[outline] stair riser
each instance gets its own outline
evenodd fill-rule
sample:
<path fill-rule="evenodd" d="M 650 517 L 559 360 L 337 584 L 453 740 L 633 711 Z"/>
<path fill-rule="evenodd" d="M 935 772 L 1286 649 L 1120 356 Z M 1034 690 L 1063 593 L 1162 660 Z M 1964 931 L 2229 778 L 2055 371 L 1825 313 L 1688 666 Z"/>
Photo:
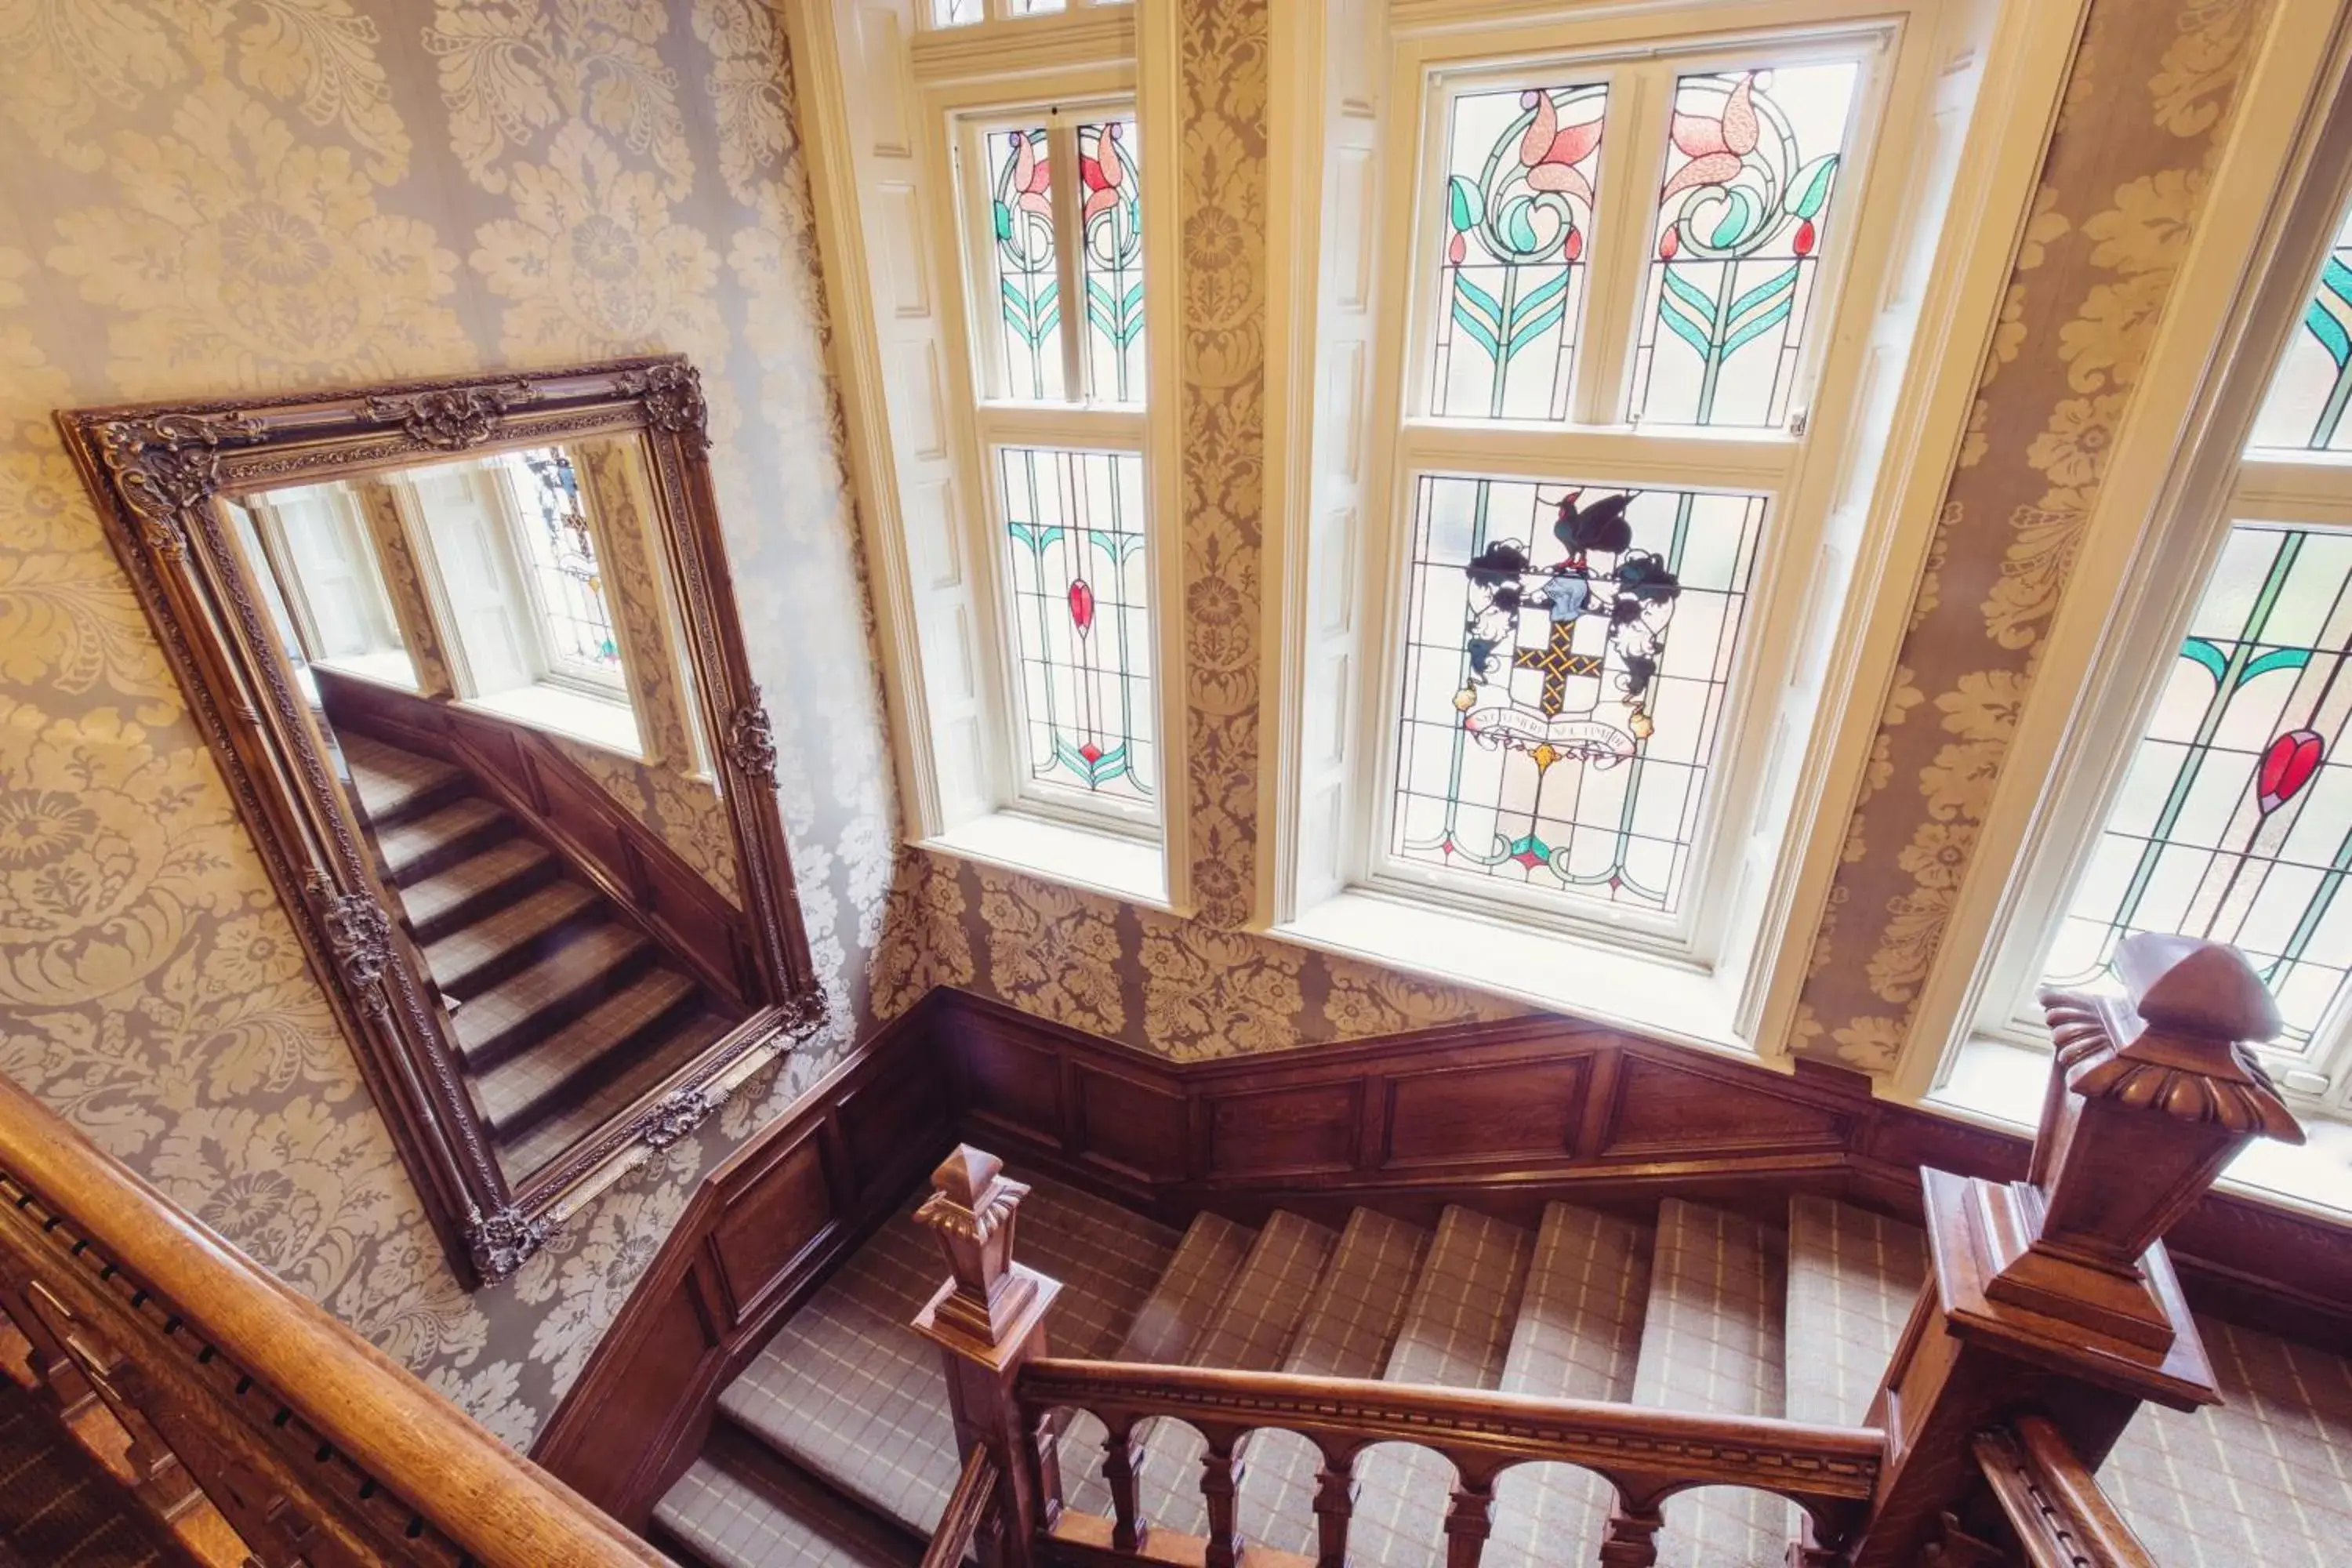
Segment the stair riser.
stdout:
<path fill-rule="evenodd" d="M 562 871 L 561 864 L 551 857 L 479 889 L 425 921 L 413 922 L 411 929 L 419 944 L 429 944 L 518 900 L 554 879 Z"/>
<path fill-rule="evenodd" d="M 396 859 L 387 855 L 386 867 L 395 886 L 405 888 L 446 870 L 516 835 L 512 821 L 501 814 L 492 816 L 472 829 L 454 837 L 421 853 Z"/>
<path fill-rule="evenodd" d="M 390 807 L 370 810 L 368 814 L 372 826 L 380 830 L 416 820 L 457 801 L 471 793 L 469 781 L 461 774 L 428 786 L 407 796 Z"/>
<path fill-rule="evenodd" d="M 606 917 L 593 900 L 574 914 L 536 936 L 464 968 L 453 968 L 446 973 L 436 967 L 433 977 L 444 995 L 462 1002 L 509 978 L 553 952 L 577 933 Z"/>
<path fill-rule="evenodd" d="M 638 948 L 591 977 L 586 982 L 472 1047 L 460 1047 L 467 1073 L 477 1075 L 487 1072 L 572 1023 L 601 1002 L 625 988 L 650 969 L 657 955 L 650 944 Z"/>
<path fill-rule="evenodd" d="M 683 1021 L 698 1004 L 697 994 L 689 989 L 669 1006 L 619 1040 L 589 1063 L 583 1064 L 525 1101 L 493 1117 L 486 1117 L 495 1138 L 503 1143 L 517 1139 L 562 1109 L 594 1092 L 628 1066 L 637 1053 Z"/>

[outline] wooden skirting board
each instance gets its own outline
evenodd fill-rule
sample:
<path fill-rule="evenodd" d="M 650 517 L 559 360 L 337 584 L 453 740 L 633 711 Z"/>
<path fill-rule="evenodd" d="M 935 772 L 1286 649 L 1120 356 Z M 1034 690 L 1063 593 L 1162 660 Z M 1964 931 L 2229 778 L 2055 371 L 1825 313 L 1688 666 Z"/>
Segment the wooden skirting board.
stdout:
<path fill-rule="evenodd" d="M 1790 1194 L 1819 1192 L 1918 1222 L 1921 1166 L 2004 1181 L 2024 1178 L 2031 1140 L 1873 1098 L 1862 1075 L 1805 1063 L 1792 1076 L 1567 1019 L 1531 1017 L 1182 1065 L 943 987 L 890 1025 L 709 1176 L 535 1447 L 540 1462 L 634 1528 L 699 1449 L 718 1394 L 789 1311 L 899 1205 L 953 1142 L 967 1142 L 1180 1225 L 1202 1209 L 1254 1224 L 1279 1206 L 1335 1226 L 1359 1205 L 1426 1224 L 1448 1202 L 1530 1222 L 1548 1200 L 1628 1209 L 1668 1194 L 1784 1218 Z M 2242 1196 L 2211 1194 L 2172 1233 L 2173 1259 L 2194 1306 L 2230 1320 L 2352 1353 L 2352 1228 Z"/>

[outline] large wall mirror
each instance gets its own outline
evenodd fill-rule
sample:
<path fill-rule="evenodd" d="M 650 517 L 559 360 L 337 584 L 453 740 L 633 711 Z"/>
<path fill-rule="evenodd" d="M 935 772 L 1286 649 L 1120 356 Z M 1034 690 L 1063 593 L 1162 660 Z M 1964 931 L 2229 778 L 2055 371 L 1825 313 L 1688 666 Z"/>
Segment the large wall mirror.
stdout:
<path fill-rule="evenodd" d="M 705 408 L 692 366 L 667 358 L 265 402 L 102 408 L 59 416 L 111 535 L 339 1013 L 460 1277 L 480 1282 L 510 1274 L 572 1211 L 633 1162 L 684 1135 L 735 1087 L 818 1023 L 820 1010 L 777 808 L 768 719 L 749 674 L 705 457 Z"/>

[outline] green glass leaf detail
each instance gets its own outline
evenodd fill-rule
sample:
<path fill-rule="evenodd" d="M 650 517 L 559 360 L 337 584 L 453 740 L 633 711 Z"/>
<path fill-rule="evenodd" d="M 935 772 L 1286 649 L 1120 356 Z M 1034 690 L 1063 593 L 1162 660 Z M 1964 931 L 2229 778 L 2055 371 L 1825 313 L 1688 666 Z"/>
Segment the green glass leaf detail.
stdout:
<path fill-rule="evenodd" d="M 1733 247 L 1748 236 L 1759 215 L 1753 199 L 1744 189 L 1728 186 L 1726 211 L 1709 237 L 1708 245 L 1718 250 Z"/>
<path fill-rule="evenodd" d="M 2227 658 L 2214 644 L 2204 638 L 2191 637 L 2185 640 L 2181 656 L 2203 667 L 2217 683 L 2223 678 L 2227 668 Z"/>
<path fill-rule="evenodd" d="M 1812 219 L 1827 203 L 1840 155 L 1832 153 L 1822 154 L 1800 168 L 1790 182 L 1784 201 L 1785 211 L 1801 219 Z"/>
<path fill-rule="evenodd" d="M 1506 240 L 1515 250 L 1523 254 L 1535 251 L 1538 242 L 1530 216 L 1534 204 L 1530 198 L 1521 197 L 1512 202 L 1504 211 L 1503 230 Z"/>
<path fill-rule="evenodd" d="M 1477 187 L 1463 176 L 1455 175 L 1449 178 L 1448 197 L 1448 217 L 1452 229 L 1456 232 L 1466 231 L 1478 223 L 1483 216 L 1483 197 Z"/>
<path fill-rule="evenodd" d="M 1011 212 L 1007 205 L 1000 200 L 992 204 L 994 227 L 997 239 L 1001 242 L 1010 241 L 1013 234 Z"/>
<path fill-rule="evenodd" d="M 1063 536 L 1065 530 L 1059 525 L 1044 526 L 1015 521 L 1007 523 L 1008 533 L 1039 554 Z"/>

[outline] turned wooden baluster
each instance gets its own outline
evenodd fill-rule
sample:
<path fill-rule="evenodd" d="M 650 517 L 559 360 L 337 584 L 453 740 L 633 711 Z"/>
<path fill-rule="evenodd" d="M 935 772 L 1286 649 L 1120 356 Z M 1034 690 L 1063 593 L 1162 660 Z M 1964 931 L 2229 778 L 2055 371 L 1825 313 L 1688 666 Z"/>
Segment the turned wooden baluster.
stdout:
<path fill-rule="evenodd" d="M 1445 1568 L 1477 1568 L 1491 1530 L 1492 1478 L 1465 1475 L 1454 1491 L 1444 1526 L 1447 1542 Z"/>
<path fill-rule="evenodd" d="M 1601 1568 L 1654 1568 L 1658 1557 L 1657 1535 L 1663 1524 L 1663 1513 L 1657 1507 L 1635 1508 L 1621 1495 L 1613 1504 L 1597 1559 Z"/>
<path fill-rule="evenodd" d="M 1936 1265 L 1874 1405 L 1869 1422 L 1889 1428 L 1889 1451 L 1869 1522 L 1852 1547 L 1854 1568 L 1908 1567 L 1941 1531 L 1940 1519 L 1980 1485 L 1970 1447 L 1978 1431 L 2024 1408 L 2043 1411 L 2086 1466 L 2095 1469 L 2144 1399 L 2190 1411 L 2221 1397 L 2161 1239 L 2246 1143 L 2260 1136 L 2301 1143 L 2303 1131 L 2241 1042 L 2270 1039 L 2281 1026 L 2273 999 L 2234 948 L 2195 939 L 2143 932 L 2119 943 L 2114 966 L 2125 998 L 2043 994 L 2056 1054 L 2028 1181 L 2004 1184 L 1922 1170 L 1925 1207 Z"/>
<path fill-rule="evenodd" d="M 1346 1568 L 1348 1538 L 1352 1516 L 1354 1490 L 1349 1460 L 1344 1457 L 1336 1462 L 1326 1453 L 1324 1468 L 1319 1473 L 1318 1491 L 1313 1506 L 1318 1518 L 1318 1568 Z"/>
<path fill-rule="evenodd" d="M 1138 1418 L 1122 1416 L 1114 1426 L 1109 1424 L 1104 1446 L 1103 1474 L 1112 1495 L 1114 1515 L 1113 1549 L 1127 1552 L 1139 1552 L 1149 1536 L 1149 1525 L 1140 1517 L 1138 1487 L 1141 1446 L 1135 1438 Z"/>
<path fill-rule="evenodd" d="M 1215 1431 L 1203 1434 L 1207 1440 L 1202 1459 L 1202 1472 L 1201 1486 L 1209 1520 L 1204 1568 L 1236 1568 L 1244 1548 L 1237 1528 L 1237 1500 L 1239 1475 L 1234 1451 L 1240 1433 Z"/>
<path fill-rule="evenodd" d="M 1003 1176 L 1001 1160 L 968 1146 L 959 1146 L 933 1173 L 934 1191 L 915 1216 L 935 1231 L 951 1274 L 912 1325 L 943 1350 L 960 1457 L 968 1459 L 975 1447 L 988 1447 L 999 1465 L 997 1552 L 1005 1568 L 1027 1568 L 1036 1561 L 1036 1538 L 1053 1525 L 1061 1509 L 1059 1462 L 1050 1416 L 1032 1426 L 1023 1419 L 1013 1386 L 1023 1363 L 1045 1352 L 1045 1312 L 1060 1290 L 1060 1283 L 1012 1259 L 1017 1209 L 1029 1189 Z"/>

